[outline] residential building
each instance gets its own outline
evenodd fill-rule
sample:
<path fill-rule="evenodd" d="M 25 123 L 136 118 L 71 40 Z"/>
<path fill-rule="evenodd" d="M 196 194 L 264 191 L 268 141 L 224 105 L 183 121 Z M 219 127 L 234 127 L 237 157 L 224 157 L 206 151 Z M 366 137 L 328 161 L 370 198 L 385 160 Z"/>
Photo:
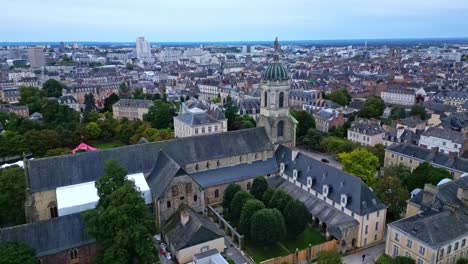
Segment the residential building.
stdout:
<path fill-rule="evenodd" d="M 383 137 L 385 132 L 381 125 L 379 120 L 371 119 L 372 120 L 359 118 L 351 123 L 351 127 L 347 131 L 347 137 L 350 141 L 358 143 L 364 146 L 374 146 L 378 144 L 382 144 Z"/>
<path fill-rule="evenodd" d="M 450 156 L 438 151 L 420 147 L 416 145 L 402 143 L 393 145 L 385 149 L 385 166 L 389 166 L 403 164 L 409 167 L 413 170 L 418 167 L 422 163 L 427 162 L 434 166 L 448 170 L 455 179 L 458 178 L 464 174 L 468 173 L 468 159 L 455 156 Z"/>
<path fill-rule="evenodd" d="M 406 106 L 412 106 L 415 104 L 416 100 L 416 93 L 413 89 L 401 88 L 394 87 L 381 92 L 381 97 L 386 104 L 390 104 Z"/>
<path fill-rule="evenodd" d="M 31 68 L 35 69 L 43 67 L 45 64 L 45 60 L 44 55 L 43 48 L 39 47 L 33 47 L 28 49 L 28 58 L 30 65 Z"/>
<path fill-rule="evenodd" d="M 77 100 L 71 95 L 65 95 L 58 98 L 58 100 L 59 104 L 64 105 L 65 105 L 78 112 L 83 112 L 84 110 L 84 104 L 79 104 Z"/>
<path fill-rule="evenodd" d="M 468 111 L 468 92 L 466 91 L 441 91 L 436 93 L 432 96 L 431 100 L 443 103 L 445 105 L 451 106 L 455 107 L 457 112 L 464 112 Z"/>
<path fill-rule="evenodd" d="M 113 112 L 113 117 L 117 119 L 121 119 L 126 118 L 129 120 L 143 120 L 143 116 L 149 112 L 149 108 L 153 106 L 153 102 L 151 100 L 135 99 L 121 99 L 112 106 Z"/>
<path fill-rule="evenodd" d="M 250 99 L 240 99 L 238 102 L 238 114 L 241 115 L 247 115 L 251 117 L 255 120 L 257 120 L 260 114 L 261 105 L 259 99 L 254 99 L 248 98 Z"/>
<path fill-rule="evenodd" d="M 62 91 L 63 96 L 67 95 L 71 95 L 76 99 L 79 104 L 84 104 L 85 96 L 88 94 L 93 94 L 95 102 L 97 108 L 104 108 L 104 100 L 108 97 L 113 93 L 118 94 L 119 90 L 120 83 L 104 83 L 106 84 L 82 85 L 76 85 L 64 88 Z"/>
<path fill-rule="evenodd" d="M 202 135 L 216 133 L 221 133 L 227 131 L 227 119 L 223 116 L 225 118 L 217 119 L 209 114 L 205 111 L 198 108 L 193 108 L 178 116 L 174 117 L 174 132 L 176 137 L 185 137 Z"/>
<path fill-rule="evenodd" d="M 12 113 L 22 117 L 29 117 L 29 110 L 28 106 L 15 105 L 9 104 L 0 104 L 0 112 L 8 113 Z"/>
<path fill-rule="evenodd" d="M 468 137 L 464 133 L 446 129 L 433 127 L 429 127 L 427 130 L 422 133 L 419 142 L 418 146 L 428 149 L 436 149 L 440 152 L 447 154 L 450 156 L 461 156 L 464 152 L 468 150 Z"/>
<path fill-rule="evenodd" d="M 200 253 L 193 255 L 193 260 L 194 264 L 228 264 L 228 263 L 219 252 L 217 249 L 210 249 L 210 250 Z"/>
<path fill-rule="evenodd" d="M 313 113 L 314 118 L 316 123 L 316 129 L 323 132 L 328 132 L 331 128 L 335 128 L 343 126 L 345 122 L 344 119 L 343 113 L 337 110 L 329 108 L 324 108 L 326 109 L 322 109 L 317 112 Z"/>
<path fill-rule="evenodd" d="M 413 259 L 419 264 L 450 264 L 455 263 L 459 259 L 468 257 L 468 181 L 468 177 L 463 177 L 456 180 L 448 182 L 435 187 L 427 183 L 423 189 L 413 196 L 408 202 L 405 218 L 388 224 L 385 253 L 391 256 L 407 256 Z"/>
<path fill-rule="evenodd" d="M 144 61 L 148 61 L 150 58 L 151 60 L 151 50 L 150 43 L 145 40 L 144 37 L 138 37 L 136 40 L 136 55 L 138 59 Z"/>

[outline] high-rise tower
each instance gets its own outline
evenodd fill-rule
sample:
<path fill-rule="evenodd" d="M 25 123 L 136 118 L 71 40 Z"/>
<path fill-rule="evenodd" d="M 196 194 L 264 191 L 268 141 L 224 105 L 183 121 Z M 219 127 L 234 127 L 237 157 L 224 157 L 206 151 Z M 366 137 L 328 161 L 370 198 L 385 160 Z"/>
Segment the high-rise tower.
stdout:
<path fill-rule="evenodd" d="M 257 122 L 257 127 L 264 127 L 273 144 L 282 144 L 291 147 L 295 147 L 295 136 L 297 121 L 289 114 L 289 104 L 288 100 L 289 96 L 290 86 L 288 74 L 286 69 L 279 60 L 279 52 L 280 50 L 278 40 L 276 37 L 274 44 L 273 60 L 266 69 L 263 76 L 263 82 L 261 86 L 262 93 L 261 98 L 261 106 L 260 115 Z"/>

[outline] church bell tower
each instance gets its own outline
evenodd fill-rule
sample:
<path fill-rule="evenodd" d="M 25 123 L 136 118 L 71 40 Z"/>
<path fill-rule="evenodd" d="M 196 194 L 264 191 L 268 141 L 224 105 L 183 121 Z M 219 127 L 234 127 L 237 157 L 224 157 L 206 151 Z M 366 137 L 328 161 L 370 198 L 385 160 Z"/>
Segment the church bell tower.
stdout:
<path fill-rule="evenodd" d="M 257 127 L 264 127 L 271 141 L 275 145 L 282 144 L 289 147 L 295 147 L 295 136 L 297 121 L 289 114 L 289 104 L 288 100 L 289 96 L 290 86 L 288 74 L 286 69 L 281 63 L 279 59 L 279 52 L 280 50 L 278 40 L 276 37 L 274 44 L 273 60 L 265 70 L 263 77 L 263 81 L 261 85 L 261 106 L 260 115 L 257 122 Z"/>

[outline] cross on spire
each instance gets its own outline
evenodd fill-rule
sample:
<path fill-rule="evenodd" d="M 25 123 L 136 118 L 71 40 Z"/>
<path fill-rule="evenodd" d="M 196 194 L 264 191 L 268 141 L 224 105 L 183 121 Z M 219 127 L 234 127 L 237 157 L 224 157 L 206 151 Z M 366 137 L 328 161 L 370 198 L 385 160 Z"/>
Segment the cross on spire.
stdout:
<path fill-rule="evenodd" d="M 274 53 L 273 57 L 274 61 L 279 61 L 279 51 L 280 47 L 279 46 L 278 37 L 276 37 L 274 43 Z"/>

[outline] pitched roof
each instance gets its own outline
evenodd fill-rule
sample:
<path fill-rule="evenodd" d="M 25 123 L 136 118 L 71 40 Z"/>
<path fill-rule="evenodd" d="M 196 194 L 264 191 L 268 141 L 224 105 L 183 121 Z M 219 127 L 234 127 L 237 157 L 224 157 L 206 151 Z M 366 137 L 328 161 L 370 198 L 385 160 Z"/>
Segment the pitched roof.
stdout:
<path fill-rule="evenodd" d="M 161 150 L 156 161 L 155 165 L 153 169 L 146 179 L 151 190 L 153 195 L 158 198 L 160 197 L 169 185 L 172 180 L 180 170 L 183 170 L 179 165 L 166 154 Z"/>
<path fill-rule="evenodd" d="M 384 204 L 380 202 L 368 186 L 359 178 L 349 174 L 301 153 L 297 154 L 296 158 L 292 160 L 291 150 L 281 144 L 275 152 L 278 162 L 285 163 L 285 174 L 292 176 L 295 168 L 299 173 L 297 181 L 307 186 L 307 177 L 311 177 L 314 182 L 312 189 L 322 194 L 324 184 L 332 188 L 327 198 L 340 204 L 341 200 L 341 194 L 345 194 L 351 198 L 346 207 L 350 210 L 359 215 L 363 215 L 386 208 Z"/>
<path fill-rule="evenodd" d="M 273 150 L 273 146 L 270 142 L 264 128 L 253 128 L 223 133 L 218 133 L 193 137 L 178 138 L 172 140 L 133 145 L 110 149 L 39 159 L 29 161 L 28 168 L 28 180 L 30 189 L 34 192 L 54 189 L 61 186 L 65 186 L 85 182 L 94 181 L 103 175 L 105 161 L 115 160 L 125 168 L 129 174 L 141 172 L 152 172 L 161 149 L 182 168 L 186 164 L 232 156 L 238 156 L 243 154 Z"/>
<path fill-rule="evenodd" d="M 86 233 L 85 228 L 85 222 L 81 213 L 77 213 L 47 220 L 8 228 L 0 229 L 0 242 L 3 243 L 10 241 L 20 241 L 35 249 L 37 257 L 58 253 L 69 249 L 79 247 L 88 244 L 94 243 L 94 239 L 90 238 Z"/>
<path fill-rule="evenodd" d="M 449 140 L 459 144 L 463 144 L 467 139 L 463 133 L 447 129 L 445 129 L 434 127 L 430 127 L 424 132 L 423 132 L 422 136 L 433 137 Z"/>

